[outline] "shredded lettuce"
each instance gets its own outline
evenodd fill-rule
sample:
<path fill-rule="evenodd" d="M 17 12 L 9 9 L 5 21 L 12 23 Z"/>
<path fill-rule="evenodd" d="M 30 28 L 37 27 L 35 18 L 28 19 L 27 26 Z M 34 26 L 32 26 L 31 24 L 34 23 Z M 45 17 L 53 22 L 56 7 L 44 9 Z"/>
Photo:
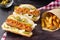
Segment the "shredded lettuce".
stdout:
<path fill-rule="evenodd" d="M 27 31 L 23 32 L 25 34 L 30 34 L 30 32 L 25 32 Z"/>
<path fill-rule="evenodd" d="M 22 22 L 30 27 L 32 26 L 32 25 L 28 23 L 26 19 L 20 19 L 20 17 L 18 16 L 16 17 L 12 17 L 14 18 L 20 22 Z"/>
<path fill-rule="evenodd" d="M 33 20 L 36 20 L 36 16 L 33 16 Z"/>

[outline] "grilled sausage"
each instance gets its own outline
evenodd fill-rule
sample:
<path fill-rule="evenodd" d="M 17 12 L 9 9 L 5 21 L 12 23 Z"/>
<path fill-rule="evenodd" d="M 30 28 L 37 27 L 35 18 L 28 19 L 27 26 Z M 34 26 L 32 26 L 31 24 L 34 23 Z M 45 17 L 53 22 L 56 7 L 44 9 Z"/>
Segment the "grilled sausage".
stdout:
<path fill-rule="evenodd" d="M 16 21 L 11 19 L 7 19 L 6 22 L 6 23 L 12 27 L 15 27 L 19 29 L 28 31 L 32 31 L 32 28 L 26 24 L 25 24 L 21 22 Z"/>

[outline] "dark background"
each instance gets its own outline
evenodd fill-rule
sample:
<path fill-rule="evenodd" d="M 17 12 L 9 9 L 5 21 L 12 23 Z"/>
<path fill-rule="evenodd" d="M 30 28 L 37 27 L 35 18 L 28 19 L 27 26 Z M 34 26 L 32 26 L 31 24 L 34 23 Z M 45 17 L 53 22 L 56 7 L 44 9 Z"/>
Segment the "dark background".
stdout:
<path fill-rule="evenodd" d="M 25 37 L 11 33 L 8 32 L 7 35 L 8 33 L 6 40 L 60 40 L 60 30 L 59 30 L 55 32 L 50 32 L 44 31 L 42 30 L 40 25 L 40 21 L 35 22 L 39 25 L 37 26 L 36 27 L 33 31 L 34 35 L 30 38 Z M 37 0 L 39 1 L 35 0 L 37 1 L 31 0 L 14 0 L 14 1 L 13 5 L 9 8 L 0 8 L 0 40 L 2 36 L 5 31 L 4 32 L 1 28 L 2 23 L 5 21 L 8 16 L 8 15 L 12 14 L 14 6 L 16 5 L 25 4 L 31 4 L 37 7 L 38 8 L 39 8 L 50 3 L 52 0 Z M 45 10 L 40 10 L 43 12 Z"/>

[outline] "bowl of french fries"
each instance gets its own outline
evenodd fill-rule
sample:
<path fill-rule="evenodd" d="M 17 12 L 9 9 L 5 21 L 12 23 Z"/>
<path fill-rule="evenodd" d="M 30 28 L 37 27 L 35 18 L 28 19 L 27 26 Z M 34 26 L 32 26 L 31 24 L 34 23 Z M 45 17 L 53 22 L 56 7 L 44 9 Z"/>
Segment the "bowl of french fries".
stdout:
<path fill-rule="evenodd" d="M 59 11 L 60 9 L 53 9 L 53 10 L 48 11 L 43 13 L 42 16 L 41 22 L 42 26 L 42 29 L 48 31 L 52 32 L 58 30 L 60 26 L 60 19 L 59 14 L 60 16 L 59 12 L 60 13 L 60 11 Z"/>

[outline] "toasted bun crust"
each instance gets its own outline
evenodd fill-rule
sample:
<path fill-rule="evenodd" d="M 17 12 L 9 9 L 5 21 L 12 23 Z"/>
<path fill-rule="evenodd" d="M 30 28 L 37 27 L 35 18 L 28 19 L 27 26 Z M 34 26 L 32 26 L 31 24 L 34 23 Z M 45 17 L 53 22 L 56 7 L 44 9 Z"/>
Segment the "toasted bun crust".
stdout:
<path fill-rule="evenodd" d="M 18 7 L 25 8 L 27 8 L 31 10 L 36 10 L 36 7 L 30 4 L 22 4 Z M 37 16 L 35 17 L 37 18 L 32 18 L 28 16 L 27 17 L 32 20 L 35 21 L 39 20 L 40 16 L 41 15 Z"/>
<path fill-rule="evenodd" d="M 31 37 L 32 36 L 32 32 L 28 33 L 30 34 L 25 34 L 19 31 L 19 29 L 18 31 L 16 27 L 15 29 L 12 27 L 10 27 L 4 22 L 2 26 L 2 28 L 3 30 L 11 32 L 17 34 L 22 35 L 27 37 Z"/>
<path fill-rule="evenodd" d="M 23 7 L 28 8 L 31 10 L 35 10 L 36 8 L 36 7 L 30 4 L 21 4 L 19 7 L 25 8 Z"/>

